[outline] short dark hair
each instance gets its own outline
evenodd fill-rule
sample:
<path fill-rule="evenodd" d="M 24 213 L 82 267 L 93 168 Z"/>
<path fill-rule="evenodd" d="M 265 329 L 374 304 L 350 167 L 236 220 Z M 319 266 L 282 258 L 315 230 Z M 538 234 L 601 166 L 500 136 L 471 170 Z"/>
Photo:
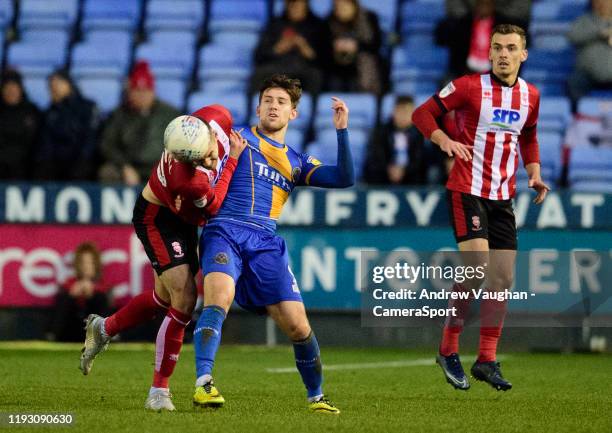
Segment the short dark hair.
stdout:
<path fill-rule="evenodd" d="M 300 80 L 288 77 L 287 75 L 281 74 L 275 74 L 263 81 L 263 82 L 259 89 L 259 103 L 261 103 L 263 93 L 270 88 L 280 88 L 285 90 L 289 94 L 293 108 L 296 108 L 302 95 L 302 86 Z"/>
<path fill-rule="evenodd" d="M 523 42 L 523 48 L 525 48 L 527 41 L 526 34 L 525 30 L 521 27 L 517 25 L 509 24 L 497 24 L 493 29 L 491 35 L 491 42 L 494 34 L 500 34 L 504 35 L 509 34 L 518 34 Z"/>
<path fill-rule="evenodd" d="M 414 104 L 414 98 L 410 95 L 398 95 L 395 100 L 395 106 L 407 104 Z"/>

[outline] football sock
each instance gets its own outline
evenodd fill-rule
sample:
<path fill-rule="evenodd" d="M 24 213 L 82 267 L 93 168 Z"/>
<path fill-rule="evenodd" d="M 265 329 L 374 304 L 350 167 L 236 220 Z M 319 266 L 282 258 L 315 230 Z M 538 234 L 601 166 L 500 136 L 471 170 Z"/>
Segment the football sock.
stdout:
<path fill-rule="evenodd" d="M 204 307 L 196 325 L 194 332 L 194 342 L 196 366 L 196 377 L 199 378 L 205 375 L 211 375 L 214 364 L 215 357 L 221 340 L 221 334 L 222 326 L 226 316 L 224 308 L 214 305 Z"/>
<path fill-rule="evenodd" d="M 156 347 L 155 366 L 153 382 L 152 386 L 156 388 L 168 388 L 169 379 L 172 374 L 179 357 L 184 335 L 185 327 L 189 324 L 190 316 L 173 308 L 170 308 L 159 329 L 156 341 Z"/>
<path fill-rule="evenodd" d="M 449 356 L 450 354 L 459 352 L 459 338 L 464 326 L 465 319 L 469 313 L 471 300 L 471 293 L 465 287 L 460 284 L 455 284 L 452 289 L 453 292 L 461 292 L 468 293 L 467 299 L 450 299 L 448 306 L 449 308 L 456 307 L 457 315 L 448 317 L 443 328 L 442 338 L 439 350 L 441 355 L 445 356 Z"/>
<path fill-rule="evenodd" d="M 125 306 L 109 317 L 104 320 L 103 331 L 106 335 L 111 337 L 125 330 L 149 321 L 153 319 L 156 315 L 167 311 L 170 305 L 164 301 L 153 291 L 140 294 L 132 299 Z"/>
<path fill-rule="evenodd" d="M 307 396 L 309 401 L 313 401 L 323 395 L 322 388 L 323 377 L 322 374 L 322 366 L 320 356 L 320 352 L 317 340 L 313 332 L 304 340 L 300 341 L 294 341 L 293 344 L 297 368 L 302 378 L 302 380 L 307 390 Z"/>
<path fill-rule="evenodd" d="M 501 334 L 507 307 L 507 301 L 498 301 L 494 299 L 483 299 L 481 303 L 481 312 L 480 310 L 481 320 L 478 362 L 488 362 L 496 360 L 497 345 Z"/>

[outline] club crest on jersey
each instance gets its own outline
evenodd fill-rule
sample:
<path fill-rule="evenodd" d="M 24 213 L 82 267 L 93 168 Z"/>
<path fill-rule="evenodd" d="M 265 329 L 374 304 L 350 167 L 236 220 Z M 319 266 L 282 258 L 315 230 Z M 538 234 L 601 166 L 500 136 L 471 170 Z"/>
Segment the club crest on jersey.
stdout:
<path fill-rule="evenodd" d="M 180 258 L 184 256 L 184 252 L 182 250 L 181 244 L 178 242 L 176 241 L 171 243 L 172 247 L 175 253 L 174 256 L 176 258 Z"/>
<path fill-rule="evenodd" d="M 453 83 L 451 82 L 449 82 L 439 93 L 439 97 L 442 98 L 444 98 L 448 96 L 453 93 L 456 89 Z"/>
<path fill-rule="evenodd" d="M 521 117 L 520 112 L 517 111 L 498 108 L 493 110 L 493 118 L 490 126 L 495 126 L 503 129 L 507 129 L 511 128 L 512 124 L 520 121 Z"/>
<path fill-rule="evenodd" d="M 295 183 L 297 183 L 301 174 L 301 168 L 299 167 L 294 167 L 292 171 L 292 181 Z"/>
<path fill-rule="evenodd" d="M 475 231 L 480 231 L 481 229 L 479 216 L 472 216 L 472 226 L 473 224 L 472 230 Z"/>

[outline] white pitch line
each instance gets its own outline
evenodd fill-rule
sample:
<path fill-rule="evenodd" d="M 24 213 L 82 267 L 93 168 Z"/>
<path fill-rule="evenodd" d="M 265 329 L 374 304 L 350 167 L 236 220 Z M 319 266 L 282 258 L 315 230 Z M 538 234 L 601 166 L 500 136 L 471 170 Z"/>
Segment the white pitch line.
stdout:
<path fill-rule="evenodd" d="M 337 370 L 350 370 L 365 369 L 388 368 L 410 367 L 415 366 L 421 366 L 434 365 L 435 361 L 431 358 L 422 358 L 422 359 L 381 362 L 361 363 L 339 364 L 332 365 L 324 364 L 324 371 Z M 294 373 L 296 370 L 295 366 L 290 368 L 268 368 L 265 370 L 269 373 Z"/>
<path fill-rule="evenodd" d="M 365 369 L 388 368 L 396 368 L 435 365 L 435 359 L 431 358 L 421 358 L 419 359 L 382 362 L 358 363 L 324 365 L 323 367 L 325 371 L 336 370 L 354 370 Z M 267 368 L 265 372 L 274 374 L 293 373 L 296 371 L 296 367 L 289 367 L 287 368 Z M 463 361 L 473 361 L 474 357 L 466 356 Z M 507 359 L 507 356 L 501 355 L 498 356 L 498 360 L 502 360 Z"/>

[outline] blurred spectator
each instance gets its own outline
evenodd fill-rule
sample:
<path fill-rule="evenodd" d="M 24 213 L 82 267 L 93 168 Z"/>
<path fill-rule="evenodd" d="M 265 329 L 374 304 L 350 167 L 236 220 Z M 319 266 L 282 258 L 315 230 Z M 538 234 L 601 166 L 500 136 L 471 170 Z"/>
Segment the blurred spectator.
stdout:
<path fill-rule="evenodd" d="M 3 74 L 1 81 L 0 120 L 0 147 L 3 153 L 0 163 L 0 179 L 7 180 L 21 180 L 26 178 L 28 169 L 31 169 L 30 159 L 38 134 L 40 123 L 40 113 L 36 106 L 30 102 L 23 86 L 21 75 L 17 71 L 9 70 Z"/>
<path fill-rule="evenodd" d="M 568 38 L 577 47 L 577 57 L 576 70 L 568 81 L 570 95 L 574 103 L 582 96 L 594 89 L 612 89 L 612 0 L 592 0 L 592 11 L 578 18 L 573 24 L 568 34 Z"/>
<path fill-rule="evenodd" d="M 102 274 L 101 253 L 93 242 L 84 242 L 76 247 L 73 264 L 75 276 L 69 279 L 61 286 L 56 298 L 54 318 L 50 338 L 59 341 L 82 341 L 84 336 L 83 322 L 89 314 L 97 314 L 104 315 L 108 314 L 109 302 L 107 288 L 103 283 Z"/>
<path fill-rule="evenodd" d="M 156 98 L 154 77 L 147 62 L 139 60 L 134 67 L 128 78 L 126 102 L 113 112 L 109 121 L 103 132 L 101 144 L 101 152 L 105 162 L 101 168 L 99 174 L 100 180 L 107 182 L 122 182 L 130 186 L 139 184 L 148 178 L 153 165 L 160 157 L 163 150 L 163 136 L 165 128 L 170 121 L 181 114 L 178 110 Z"/>
<path fill-rule="evenodd" d="M 47 80 L 52 103 L 44 113 L 40 148 L 36 153 L 36 177 L 45 180 L 67 181 L 72 180 L 90 180 L 93 174 L 96 143 L 96 136 L 98 124 L 98 112 L 95 105 L 92 101 L 83 98 L 79 90 L 66 70 L 60 69 L 52 73 Z"/>
<path fill-rule="evenodd" d="M 462 1 L 453 2 L 449 0 L 447 4 L 447 17 L 438 23 L 435 32 L 436 44 L 449 47 L 449 67 L 447 80 L 469 73 L 479 73 L 489 71 L 490 65 L 488 57 L 492 30 L 495 25 L 502 23 L 506 23 L 518 25 L 525 29 L 528 22 L 530 1 L 518 0 L 500 3 L 493 0 L 477 0 L 473 2 L 473 9 L 461 15 L 457 15 L 466 9 L 470 3 Z"/>
<path fill-rule="evenodd" d="M 391 118 L 373 132 L 370 140 L 364 173 L 364 179 L 367 183 L 378 184 L 424 184 L 427 179 L 427 162 L 424 138 L 412 123 L 412 113 L 415 109 L 412 96 L 397 96 Z"/>
<path fill-rule="evenodd" d="M 334 0 L 332 12 L 327 20 L 331 34 L 332 46 L 332 58 L 328 67 L 329 76 L 328 81 L 329 90 L 343 92 L 368 92 L 380 95 L 383 90 L 386 82 L 381 74 L 383 60 L 380 55 L 380 51 L 382 40 L 382 34 L 376 14 L 361 7 L 357 0 Z"/>
<path fill-rule="evenodd" d="M 322 20 L 311 12 L 308 0 L 285 0 L 285 10 L 282 16 L 273 18 L 262 32 L 255 54 L 255 68 L 251 83 L 251 92 L 256 92 L 264 78 L 276 73 L 285 73 L 301 80 L 304 91 L 316 94 L 320 91 L 323 81 L 323 68 L 330 53 L 329 38 L 326 32 L 327 28 Z"/>
<path fill-rule="evenodd" d="M 532 0 L 494 0 L 494 4 L 497 14 L 501 16 L 500 22 L 506 22 L 517 25 L 527 30 L 529 24 Z M 446 0 L 446 13 L 449 18 L 461 18 L 469 14 L 474 9 L 477 0 Z"/>

